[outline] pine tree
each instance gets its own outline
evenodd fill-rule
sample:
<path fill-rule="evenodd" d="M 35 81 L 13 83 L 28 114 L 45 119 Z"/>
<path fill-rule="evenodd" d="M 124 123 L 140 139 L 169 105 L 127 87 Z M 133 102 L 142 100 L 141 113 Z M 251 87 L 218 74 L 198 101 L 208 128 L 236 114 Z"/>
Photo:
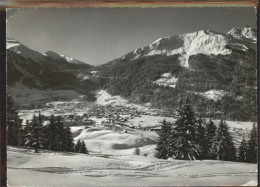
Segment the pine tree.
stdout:
<path fill-rule="evenodd" d="M 44 138 L 44 148 L 47 149 L 57 151 L 74 151 L 73 135 L 72 134 L 69 126 L 64 126 L 64 122 L 63 122 L 61 117 L 59 116 L 56 117 L 52 115 L 49 119 L 49 124 L 44 127 L 43 130 L 45 135 Z"/>
<path fill-rule="evenodd" d="M 56 117 L 52 115 L 51 115 L 49 119 L 49 124 L 43 129 L 44 131 L 43 135 L 44 134 L 45 136 L 44 147 L 45 149 L 54 150 L 56 149 L 55 142 L 56 144 L 55 140 L 58 132 L 57 133 L 56 125 L 57 121 L 56 123 Z"/>
<path fill-rule="evenodd" d="M 247 143 L 244 136 L 243 137 L 243 138 L 240 144 L 239 149 L 238 161 L 241 162 L 246 162 L 247 160 L 247 152 L 248 150 Z"/>
<path fill-rule="evenodd" d="M 156 151 L 156 155 L 154 155 L 158 158 L 167 159 L 169 157 L 170 145 L 170 134 L 172 131 L 172 125 L 164 120 L 163 119 L 161 129 L 159 133 L 159 139 L 157 143 Z"/>
<path fill-rule="evenodd" d="M 20 128 L 19 137 L 19 146 L 24 146 L 26 142 L 26 137 L 28 132 L 26 127 L 28 126 L 23 126 Z"/>
<path fill-rule="evenodd" d="M 80 152 L 81 145 L 81 141 L 79 140 L 78 140 L 74 147 L 74 152 Z"/>
<path fill-rule="evenodd" d="M 190 104 L 190 102 L 188 98 L 187 98 L 185 103 L 177 110 L 178 112 L 178 118 L 175 124 L 177 126 L 174 128 L 175 136 L 173 142 L 175 147 L 171 147 L 175 156 L 177 159 L 194 160 L 199 156 L 200 149 L 198 144 L 196 142 L 196 121 L 195 114 Z"/>
<path fill-rule="evenodd" d="M 68 151 L 73 151 L 74 145 L 73 140 L 73 136 L 71 130 L 69 126 L 67 126 L 66 128 L 65 126 L 64 133 L 64 138 L 65 150 Z"/>
<path fill-rule="evenodd" d="M 257 129 L 255 125 L 256 124 L 254 124 L 250 134 L 250 138 L 248 142 L 248 157 L 247 161 L 251 163 L 257 163 L 258 157 L 258 136 Z"/>
<path fill-rule="evenodd" d="M 39 118 L 34 115 L 32 120 L 28 125 L 27 131 L 28 131 L 26 139 L 26 145 L 27 145 L 31 146 L 35 148 L 35 153 L 37 153 L 39 148 L 41 147 L 43 143 L 42 132 L 42 124 L 40 120 L 39 122 Z"/>
<path fill-rule="evenodd" d="M 213 146 L 215 141 L 216 133 L 217 128 L 213 121 L 210 118 L 210 120 L 206 125 L 205 140 L 206 138 L 205 143 L 206 141 L 205 147 L 206 157 L 209 158 L 214 158 L 213 154 L 210 152 Z"/>
<path fill-rule="evenodd" d="M 198 126 L 197 125 L 196 138 L 196 142 L 200 147 L 200 154 L 199 158 L 202 159 L 207 158 L 207 145 L 206 134 L 206 130 L 204 126 L 205 126 L 202 119 L 200 118 L 202 117 L 200 117 L 197 122 Z"/>
<path fill-rule="evenodd" d="M 87 151 L 86 145 L 84 141 L 82 141 L 81 144 L 79 151 L 79 152 L 84 154 L 88 154 L 88 149 Z"/>
<path fill-rule="evenodd" d="M 54 142 L 54 150 L 59 151 L 65 151 L 66 149 L 64 134 L 64 128 L 62 120 L 63 119 L 59 116 L 57 116 L 56 122 L 55 126 L 56 134 Z"/>
<path fill-rule="evenodd" d="M 6 112 L 7 118 L 6 116 L 7 132 L 7 144 L 9 145 L 18 146 L 16 145 L 21 145 L 23 141 L 21 131 L 22 133 L 22 128 L 21 121 L 19 118 L 18 113 L 15 108 L 14 103 L 14 101 L 11 94 L 9 93 L 7 93 L 7 105 Z"/>
<path fill-rule="evenodd" d="M 226 123 L 222 120 L 221 119 L 219 126 L 217 130 L 216 138 L 212 150 L 215 155 L 215 158 L 218 160 L 235 161 L 236 159 L 236 150 L 229 131 L 229 128 Z"/>

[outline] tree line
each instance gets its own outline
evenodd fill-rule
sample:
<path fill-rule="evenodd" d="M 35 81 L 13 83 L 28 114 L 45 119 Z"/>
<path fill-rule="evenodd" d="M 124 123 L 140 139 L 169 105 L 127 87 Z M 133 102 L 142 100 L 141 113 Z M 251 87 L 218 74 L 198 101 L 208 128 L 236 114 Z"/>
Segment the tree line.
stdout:
<path fill-rule="evenodd" d="M 174 125 L 169 122 L 163 121 L 161 129 L 159 133 L 159 139 L 157 143 L 156 153 L 155 157 L 164 159 L 173 158 L 187 160 L 206 159 L 210 159 L 230 161 L 236 161 L 253 163 L 257 163 L 258 153 L 258 144 L 257 129 L 254 124 L 247 142 L 244 136 L 237 151 L 228 126 L 224 120 L 220 120 L 218 128 L 212 120 L 206 123 L 201 117 L 197 118 L 195 112 L 194 112 L 189 99 L 180 102 L 178 110 L 178 118 Z"/>
<path fill-rule="evenodd" d="M 24 127 L 22 124 L 22 120 L 19 117 L 17 112 L 14 106 L 14 102 L 11 95 L 7 93 L 7 145 L 18 146 L 28 146 L 34 148 L 36 154 L 40 148 L 42 149 L 56 151 L 62 151 L 75 152 L 87 154 L 88 152 L 85 142 L 78 140 L 75 146 L 73 142 L 73 136 L 70 127 L 64 124 L 63 119 L 59 116 L 55 116 L 53 115 L 49 117 L 43 116 L 40 112 L 38 116 L 34 115 L 31 121 L 27 121 L 27 123 Z M 44 120 L 42 119 L 47 119 L 47 124 L 43 125 Z"/>

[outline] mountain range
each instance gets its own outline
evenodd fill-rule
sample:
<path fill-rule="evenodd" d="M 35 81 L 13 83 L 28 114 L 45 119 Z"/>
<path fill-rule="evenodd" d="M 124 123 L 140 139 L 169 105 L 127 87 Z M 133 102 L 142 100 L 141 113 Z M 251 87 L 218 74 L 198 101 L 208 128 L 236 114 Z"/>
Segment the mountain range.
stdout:
<path fill-rule="evenodd" d="M 227 33 L 220 33 L 208 30 L 204 30 L 192 33 L 177 35 L 158 39 L 149 45 L 136 49 L 126 54 L 99 67 L 102 76 L 111 78 L 109 82 L 105 87 L 107 91 L 113 95 L 120 95 L 127 98 L 133 102 L 150 103 L 157 108 L 172 108 L 175 110 L 181 98 L 188 96 L 191 98 L 195 107 L 203 116 L 222 118 L 240 120 L 251 119 L 255 118 L 256 114 L 257 63 L 256 56 L 256 30 L 252 28 L 247 27 L 243 28 L 235 28 Z"/>
<path fill-rule="evenodd" d="M 7 63 L 8 85 L 14 86 L 18 82 L 28 86 L 42 88 L 83 90 L 84 93 L 103 88 L 113 95 L 120 95 L 136 103 L 151 103 L 153 107 L 175 110 L 180 99 L 187 96 L 191 97 L 195 107 L 204 115 L 211 117 L 224 117 L 228 119 L 244 120 L 255 119 L 256 103 L 257 72 L 256 49 L 256 32 L 255 28 L 245 27 L 243 28 L 234 28 L 227 33 L 223 33 L 207 30 L 203 30 L 195 32 L 160 38 L 146 46 L 138 48 L 124 55 L 98 67 L 94 67 L 78 60 L 50 51 L 42 54 L 27 47 L 13 39 L 7 38 Z M 246 111 L 242 115 L 240 111 Z M 95 71 L 95 76 L 92 72 Z"/>
<path fill-rule="evenodd" d="M 56 53 L 52 51 L 49 51 L 44 54 L 40 53 L 29 48 L 17 41 L 11 38 L 7 38 L 7 68 L 7 82 L 9 86 L 13 85 L 18 82 L 20 82 L 25 85 L 38 88 L 49 88 L 56 89 L 70 87 L 74 88 L 78 81 L 77 82 L 76 74 L 82 70 L 91 69 L 93 66 L 72 58 Z"/>

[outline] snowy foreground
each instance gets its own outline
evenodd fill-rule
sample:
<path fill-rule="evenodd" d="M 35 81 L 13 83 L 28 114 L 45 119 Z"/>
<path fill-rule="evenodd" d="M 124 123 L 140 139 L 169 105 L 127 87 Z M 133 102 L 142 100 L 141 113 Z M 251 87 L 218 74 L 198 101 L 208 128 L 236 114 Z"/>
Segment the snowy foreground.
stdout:
<path fill-rule="evenodd" d="M 8 185 L 11 186 L 177 186 L 190 185 L 194 186 L 227 185 L 239 186 L 237 185 L 254 186 L 257 184 L 257 164 L 216 161 L 211 160 L 203 161 L 163 160 L 154 158 L 156 143 L 158 139 L 158 135 L 155 131 L 144 129 L 148 127 L 153 128 L 158 128 L 162 120 L 176 122 L 176 118 L 154 115 L 157 112 L 153 110 L 148 105 L 138 105 L 130 103 L 122 97 L 109 95 L 105 90 L 101 90 L 97 95 L 97 99 L 96 103 L 89 103 L 81 100 L 57 101 L 48 102 L 44 108 L 28 110 L 20 110 L 19 115 L 25 124 L 25 120 L 31 120 L 33 115 L 39 112 L 46 116 L 54 115 L 62 117 L 72 115 L 82 116 L 86 113 L 95 105 L 103 105 L 122 106 L 138 110 L 145 111 L 147 114 L 131 116 L 129 111 L 125 114 L 120 114 L 121 117 L 128 117 L 129 119 L 121 124 L 102 123 L 102 121 L 108 121 L 106 117 L 92 116 L 88 118 L 96 123 L 87 125 L 83 123 L 71 126 L 71 130 L 74 138 L 74 143 L 80 140 L 85 142 L 90 155 L 86 155 L 75 153 L 60 153 L 48 151 L 41 151 L 37 154 L 30 150 L 20 148 L 8 147 Z M 249 122 L 227 121 L 229 127 L 236 146 L 238 146 L 243 136 L 247 137 L 254 122 Z M 134 155 L 134 151 L 137 146 L 140 150 L 140 156 Z M 218 124 L 220 120 L 216 120 L 215 123 Z"/>
<path fill-rule="evenodd" d="M 8 147 L 8 185 L 11 186 L 142 186 L 165 186 L 194 185 L 198 186 L 221 185 L 231 185 L 235 186 L 240 185 L 256 185 L 257 177 L 257 164 L 241 163 L 209 160 L 203 161 L 164 160 L 142 156 L 135 156 L 131 155 L 127 156 L 97 155 L 86 155 L 74 153 L 60 153 L 45 151 L 41 151 L 37 155 L 31 150 L 21 149 L 23 148 Z"/>

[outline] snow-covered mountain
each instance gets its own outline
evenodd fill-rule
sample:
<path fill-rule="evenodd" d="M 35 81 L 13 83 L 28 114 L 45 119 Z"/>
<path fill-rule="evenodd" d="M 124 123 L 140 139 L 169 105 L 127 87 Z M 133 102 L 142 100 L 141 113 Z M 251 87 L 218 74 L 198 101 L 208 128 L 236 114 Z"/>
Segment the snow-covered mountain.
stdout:
<path fill-rule="evenodd" d="M 83 62 L 73 58 L 69 57 L 65 55 L 61 55 L 55 52 L 51 51 L 49 51 L 44 54 L 40 53 L 29 48 L 22 44 L 16 40 L 12 38 L 7 38 L 6 41 L 6 49 L 11 51 L 27 59 L 30 59 L 38 61 L 44 60 L 47 57 L 57 60 L 63 59 L 69 63 L 74 64 L 87 64 Z"/>
<path fill-rule="evenodd" d="M 24 57 L 26 59 L 30 59 L 38 61 L 43 60 L 45 55 L 36 51 L 33 50 L 27 47 L 16 40 L 12 38 L 7 38 L 6 41 L 6 49 L 15 53 L 19 55 L 20 56 Z"/>
<path fill-rule="evenodd" d="M 228 35 L 232 35 L 234 38 L 241 39 L 246 39 L 244 38 L 249 39 L 255 41 L 257 40 L 257 33 L 256 29 L 255 29 L 251 27 L 246 27 L 242 28 L 234 28 L 228 32 Z"/>
<path fill-rule="evenodd" d="M 7 38 L 6 43 L 7 67 L 7 81 L 8 89 L 14 96 L 15 101 L 21 106 L 27 108 L 33 106 L 44 106 L 45 103 L 56 99 L 75 99 L 79 97 L 79 93 L 84 94 L 84 99 L 93 100 L 94 96 L 90 91 L 100 88 L 100 83 L 94 79 L 80 79 L 76 76 L 79 74 L 90 74 L 91 70 L 93 66 L 87 64 L 58 54 L 54 52 L 50 51 L 43 54 L 31 49 L 14 39 Z M 28 98 L 28 95 L 33 95 L 33 97 Z"/>
<path fill-rule="evenodd" d="M 35 87 L 43 87 L 47 88 L 52 87 L 64 87 L 65 85 L 71 87 L 77 87 L 78 80 L 76 76 L 79 72 L 84 71 L 92 67 L 92 66 L 74 59 L 57 54 L 56 52 L 50 51 L 45 54 L 40 53 L 24 45 L 16 40 L 12 38 L 7 38 L 6 41 L 7 63 L 7 75 L 8 85 L 14 85 L 18 82 L 28 86 Z"/>
<path fill-rule="evenodd" d="M 61 55 L 61 57 L 62 57 L 67 61 L 70 63 L 75 64 L 85 64 L 85 63 L 76 59 L 69 57 L 65 55 Z"/>
<path fill-rule="evenodd" d="M 229 108 L 231 106 L 238 111 L 228 110 L 226 115 L 231 119 L 236 119 L 248 120 L 254 119 L 256 87 L 257 86 L 256 35 L 255 29 L 247 27 L 239 29 L 233 29 L 227 33 L 223 33 L 207 30 L 203 30 L 195 32 L 160 38 L 149 45 L 142 47 L 136 49 L 119 58 L 113 60 L 103 65 L 99 68 L 100 74 L 110 79 L 106 87 L 107 91 L 113 95 L 120 95 L 133 101 L 149 103 L 159 108 L 164 107 L 171 109 L 178 106 L 178 100 L 186 96 L 192 98 L 196 108 L 200 108 L 200 111 L 211 113 L 213 115 L 222 115 L 219 111 L 219 103 L 222 103 L 223 107 Z M 248 114 L 240 113 L 245 110 Z M 237 109 L 239 105 L 244 109 Z M 251 98 L 250 102 L 246 99 Z"/>
<path fill-rule="evenodd" d="M 256 43 L 256 34 L 255 29 L 247 27 L 240 29 L 233 29 L 229 32 L 227 34 L 214 32 L 209 30 L 203 30 L 196 32 L 178 35 L 167 37 L 161 38 L 155 41 L 149 45 L 144 47 L 138 48 L 120 58 L 123 59 L 131 60 L 146 56 L 161 55 L 169 56 L 174 55 L 180 55 L 178 59 L 182 67 L 189 67 L 188 61 L 190 56 L 198 54 L 213 55 L 230 55 L 233 50 L 246 51 L 250 49 L 255 50 L 255 46 L 252 45 L 252 42 Z M 251 43 L 247 40 L 252 40 Z"/>
<path fill-rule="evenodd" d="M 69 57 L 65 55 L 61 55 L 57 53 L 52 51 L 49 51 L 44 54 L 54 59 L 63 59 L 67 61 L 68 63 L 75 64 L 85 64 L 85 63 L 76 59 Z"/>

